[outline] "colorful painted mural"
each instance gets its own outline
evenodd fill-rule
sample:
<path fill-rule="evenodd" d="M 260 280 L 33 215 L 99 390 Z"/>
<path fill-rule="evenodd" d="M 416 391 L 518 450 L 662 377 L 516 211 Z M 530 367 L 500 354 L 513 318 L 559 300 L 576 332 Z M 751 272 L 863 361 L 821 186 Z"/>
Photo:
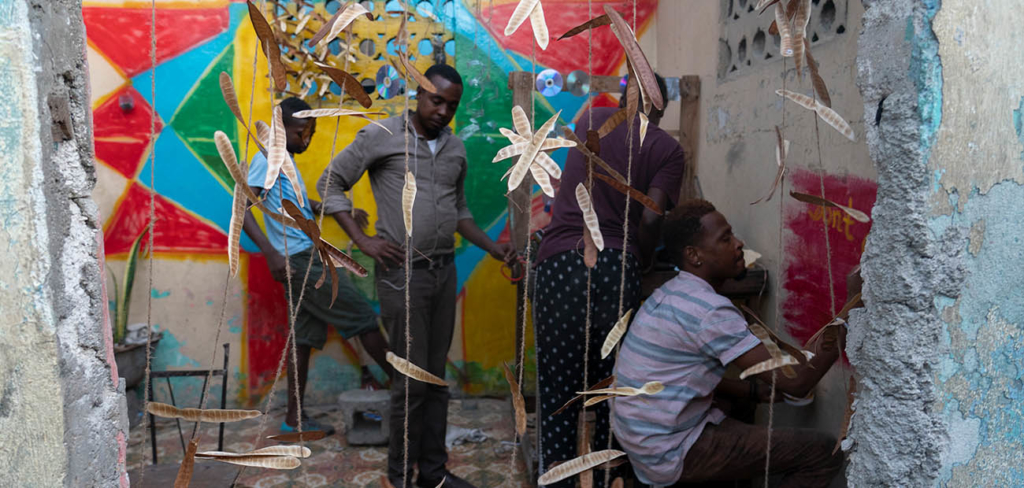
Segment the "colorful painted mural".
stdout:
<path fill-rule="evenodd" d="M 231 205 L 230 179 L 214 148 L 212 133 L 220 129 L 236 140 L 241 128 L 221 99 L 218 82 L 221 71 L 230 74 L 245 116 L 269 121 L 270 103 L 266 59 L 258 55 L 246 4 L 237 0 L 157 0 L 155 82 L 152 73 L 149 1 L 84 0 L 83 11 L 87 29 L 98 183 L 94 195 L 102 214 L 107 263 L 112 275 L 119 275 L 132 240 L 148 222 L 151 196 L 155 204 L 154 265 L 140 264 L 129 322 L 146 322 L 150 300 L 152 321 L 165 334 L 154 355 L 154 369 L 211 365 L 217 325 L 224 319 L 221 342 L 231 343 L 231 402 L 250 405 L 265 394 L 278 364 L 288 326 L 282 286 L 271 279 L 263 258 L 245 236 L 239 277 L 228 279 L 226 247 Z M 505 186 L 498 181 L 508 164 L 491 164 L 500 127 L 510 125 L 511 94 L 506 84 L 510 71 L 554 68 L 564 74 L 593 65 L 595 75 L 621 74 L 624 55 L 608 29 L 595 32 L 591 61 L 585 35 L 558 42 L 535 54 L 529 25 L 507 38 L 502 33 L 516 0 L 362 0 L 376 21 L 357 20 L 347 38 L 349 50 L 339 40 L 330 44 L 330 59 L 369 84 L 392 53 L 399 16 L 388 12 L 409 6 L 412 59 L 421 70 L 441 60 L 457 67 L 465 79 L 465 93 L 454 123 L 455 133 L 465 141 L 471 165 L 465 191 L 475 219 L 492 237 L 507 239 Z M 449 372 L 470 393 L 505 391 L 499 364 L 513 358 L 515 289 L 500 271 L 500 264 L 461 240 L 456 254 L 460 288 L 456 333 Z M 326 348 L 312 357 L 310 402 L 330 402 L 343 389 L 358 387 L 361 351 L 332 332 Z M 364 122 L 349 118 L 338 122 L 322 118 L 310 149 L 296 158 L 311 196 L 316 198 L 315 183 L 332 155 L 349 143 Z M 325 16 L 339 9 L 339 1 L 281 1 L 275 12 L 265 10 L 286 43 L 282 49 L 290 71 L 309 61 L 298 46 L 313 33 L 295 30 L 296 19 L 311 11 Z M 589 17 L 587 0 L 545 0 L 550 31 L 556 36 Z M 561 109 L 563 124 L 572 124 L 588 100 L 565 92 L 549 98 L 536 96 L 537 117 L 544 119 Z M 312 105 L 336 106 L 340 89 L 291 75 L 288 92 L 303 93 Z M 636 2 L 636 29 L 642 36 L 657 9 L 657 0 Z M 355 206 L 366 209 L 374 221 L 375 207 L 366 178 L 354 187 Z M 374 109 L 396 115 L 405 107 L 402 96 L 384 100 L 373 92 Z M 325 237 L 344 249 L 349 240 L 335 223 L 325 222 Z M 590 8 L 599 13 L 605 4 L 619 6 L 631 23 L 633 2 L 593 1 Z M 372 278 L 354 280 L 369 299 L 376 299 Z M 537 196 L 534 203 L 535 222 L 542 222 L 544 205 Z M 595 105 L 615 103 L 611 97 L 596 97 Z M 354 256 L 368 266 L 370 260 L 354 249 Z M 156 113 L 155 138 L 151 138 L 151 116 Z M 565 152 L 553 156 L 563 162 Z"/>

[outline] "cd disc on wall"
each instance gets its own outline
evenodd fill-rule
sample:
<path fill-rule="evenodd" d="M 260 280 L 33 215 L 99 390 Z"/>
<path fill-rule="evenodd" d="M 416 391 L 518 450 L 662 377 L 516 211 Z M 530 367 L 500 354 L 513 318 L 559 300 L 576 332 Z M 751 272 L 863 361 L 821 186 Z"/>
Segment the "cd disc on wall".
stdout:
<path fill-rule="evenodd" d="M 399 90 L 400 82 L 398 74 L 394 67 L 390 65 L 383 65 L 378 71 L 376 75 L 376 90 L 382 99 L 389 99 L 399 94 Z"/>
<path fill-rule="evenodd" d="M 562 77 L 558 71 L 551 69 L 546 69 L 538 74 L 536 80 L 536 88 L 543 96 L 548 97 L 554 96 L 562 91 L 563 83 Z"/>
<path fill-rule="evenodd" d="M 565 88 L 571 93 L 576 96 L 586 96 L 590 91 L 590 78 L 586 71 L 577 70 L 570 73 L 565 80 Z"/>

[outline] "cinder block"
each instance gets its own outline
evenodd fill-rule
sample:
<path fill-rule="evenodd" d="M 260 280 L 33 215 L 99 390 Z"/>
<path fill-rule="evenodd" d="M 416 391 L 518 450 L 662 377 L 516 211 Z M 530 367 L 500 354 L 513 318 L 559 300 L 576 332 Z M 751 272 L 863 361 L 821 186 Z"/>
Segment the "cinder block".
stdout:
<path fill-rule="evenodd" d="M 339 405 L 345 420 L 346 431 L 345 436 L 349 445 L 387 445 L 389 437 L 389 423 L 390 407 L 389 403 L 390 393 L 386 390 L 367 390 L 359 389 L 344 392 L 339 397 Z M 375 420 L 371 417 L 380 417 L 380 421 Z"/>

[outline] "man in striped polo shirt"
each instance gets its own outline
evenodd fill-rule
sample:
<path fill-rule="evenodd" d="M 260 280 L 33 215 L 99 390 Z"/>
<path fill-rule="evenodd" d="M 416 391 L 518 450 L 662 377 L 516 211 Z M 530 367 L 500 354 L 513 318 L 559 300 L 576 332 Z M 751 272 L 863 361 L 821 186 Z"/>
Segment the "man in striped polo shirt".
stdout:
<path fill-rule="evenodd" d="M 612 423 L 616 437 L 625 450 L 640 481 L 656 486 L 707 481 L 747 480 L 764 474 L 767 441 L 767 429 L 733 420 L 712 404 L 716 394 L 746 390 L 743 382 L 722 379 L 730 363 L 744 369 L 771 358 L 766 348 L 747 328 L 747 322 L 730 300 L 715 291 L 726 281 L 744 276 L 743 242 L 734 235 L 725 217 L 706 201 L 694 200 L 683 203 L 667 216 L 663 224 L 664 243 L 681 273 L 654 292 L 644 305 L 626 335 L 614 370 L 618 385 L 638 387 L 649 381 L 661 381 L 666 387 L 658 395 L 616 398 L 613 403 Z M 842 452 L 832 453 L 836 438 L 826 433 L 804 429 L 777 428 L 772 431 L 771 473 L 783 475 L 781 487 L 826 487 L 843 466 Z M 834 341 L 817 340 L 805 347 L 816 354 L 809 362 L 810 367 L 795 366 L 796 378 L 775 375 L 777 389 L 800 399 L 806 396 L 841 354 Z M 761 381 L 771 384 L 771 371 L 756 376 Z M 756 382 L 749 390 L 758 402 Z M 840 337 L 845 342 L 845 326 Z"/>

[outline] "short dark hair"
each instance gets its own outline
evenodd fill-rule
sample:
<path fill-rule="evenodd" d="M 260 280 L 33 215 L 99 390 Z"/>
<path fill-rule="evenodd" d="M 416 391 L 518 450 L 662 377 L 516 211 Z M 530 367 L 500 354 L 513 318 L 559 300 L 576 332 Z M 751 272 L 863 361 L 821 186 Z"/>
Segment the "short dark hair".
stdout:
<path fill-rule="evenodd" d="M 671 259 L 678 265 L 682 262 L 681 252 L 684 248 L 695 244 L 703 231 L 701 220 L 705 215 L 716 211 L 714 205 L 704 199 L 694 199 L 682 202 L 665 217 L 662 226 L 663 241 Z"/>
<path fill-rule="evenodd" d="M 449 65 L 445 64 L 435 64 L 428 69 L 424 74 L 424 75 L 428 80 L 435 76 L 438 76 L 454 84 L 463 85 L 462 77 L 461 76 L 456 69 Z"/>
<path fill-rule="evenodd" d="M 300 98 L 296 97 L 290 97 L 280 101 L 280 106 L 282 110 L 282 116 L 283 122 L 286 127 L 295 125 L 300 123 L 304 123 L 311 119 L 298 119 L 292 116 L 296 113 L 305 110 L 311 110 L 311 106 L 306 102 Z"/>
<path fill-rule="evenodd" d="M 663 101 L 668 101 L 667 85 L 663 77 L 659 74 L 655 72 L 655 77 L 661 93 Z M 626 91 L 628 84 L 626 85 L 622 87 L 621 93 L 620 104 L 621 105 L 625 103 Z M 624 78 L 628 81 L 629 76 L 628 74 Z"/>

